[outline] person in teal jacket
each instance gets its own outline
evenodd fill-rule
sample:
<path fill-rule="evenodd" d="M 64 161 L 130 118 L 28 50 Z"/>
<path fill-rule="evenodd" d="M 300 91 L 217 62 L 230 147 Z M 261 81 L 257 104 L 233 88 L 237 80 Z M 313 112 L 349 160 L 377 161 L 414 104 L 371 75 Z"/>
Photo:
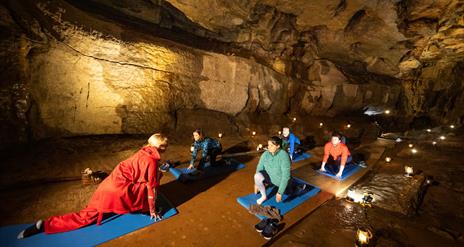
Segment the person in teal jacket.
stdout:
<path fill-rule="evenodd" d="M 255 186 L 254 190 L 255 194 L 260 193 L 261 197 L 257 201 L 258 205 L 262 204 L 267 198 L 265 185 L 273 185 L 279 187 L 276 196 L 276 202 L 281 202 L 283 193 L 290 194 L 291 187 L 291 162 L 289 156 L 286 151 L 281 148 L 282 144 L 282 140 L 278 136 L 273 136 L 268 141 L 268 149 L 261 155 L 254 178 Z"/>
<path fill-rule="evenodd" d="M 299 138 L 294 135 L 287 126 L 282 129 L 282 148 L 285 150 L 287 150 L 291 160 L 292 160 L 295 158 L 297 150 L 296 149 L 297 145 L 299 145 L 301 144 Z"/>

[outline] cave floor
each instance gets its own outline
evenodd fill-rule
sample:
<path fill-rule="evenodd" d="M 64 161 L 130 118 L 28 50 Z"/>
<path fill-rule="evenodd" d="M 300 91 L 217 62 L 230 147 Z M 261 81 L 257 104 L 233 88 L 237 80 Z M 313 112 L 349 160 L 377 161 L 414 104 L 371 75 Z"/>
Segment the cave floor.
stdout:
<path fill-rule="evenodd" d="M 104 244 L 108 246 L 130 246 L 137 245 L 160 246 L 257 246 L 265 244 L 292 246 L 353 246 L 356 227 L 367 223 L 362 208 L 356 204 L 348 204 L 343 200 L 336 200 L 331 193 L 322 192 L 285 216 L 285 229 L 269 243 L 252 228 L 259 221 L 236 202 L 237 197 L 252 192 L 252 178 L 258 159 L 258 154 L 236 158 L 247 164 L 246 168 L 224 176 L 187 184 L 178 183 L 168 172 L 163 179 L 161 190 L 177 208 L 179 212 L 177 216 L 123 236 Z M 86 168 L 111 171 L 119 162 L 134 153 L 145 141 L 145 137 L 123 137 L 107 136 L 64 139 L 39 144 L 29 151 L 11 154 L 1 160 L 0 173 L 1 226 L 30 222 L 53 215 L 76 211 L 84 207 L 97 185 L 81 186 L 80 171 Z M 459 144 L 464 140 L 464 135 L 454 135 L 435 147 L 422 140 L 413 141 L 421 154 L 413 157 L 404 154 L 408 148 L 406 142 L 389 147 L 382 157 L 389 155 L 394 159 L 390 165 L 379 160 L 376 171 L 401 174 L 404 164 L 413 161 L 416 169 L 433 176 L 437 184 L 429 187 L 418 216 L 408 217 L 374 207 L 369 209 L 367 221 L 373 228 L 377 238 L 377 246 L 458 246 L 463 244 L 464 226 L 464 186 L 462 178 L 464 171 L 460 154 L 463 150 Z M 190 155 L 188 143 L 173 141 L 163 159 L 187 161 Z M 294 170 L 318 165 L 322 151 L 320 146 L 309 151 L 315 155 L 311 159 L 293 165 Z M 222 141 L 225 149 L 242 146 L 250 138 L 225 136 Z M 256 136 L 251 144 L 264 143 L 265 136 Z"/>

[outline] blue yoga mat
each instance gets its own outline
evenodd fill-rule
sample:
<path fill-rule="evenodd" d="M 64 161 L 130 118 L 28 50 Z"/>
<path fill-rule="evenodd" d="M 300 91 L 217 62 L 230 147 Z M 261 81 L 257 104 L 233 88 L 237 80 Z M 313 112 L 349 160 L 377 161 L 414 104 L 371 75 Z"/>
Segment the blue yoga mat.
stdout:
<path fill-rule="evenodd" d="M 229 165 L 222 162 L 216 166 L 209 166 L 205 168 L 202 175 L 195 175 L 196 169 L 189 170 L 186 168 L 170 168 L 169 170 L 174 177 L 178 180 L 185 181 L 192 181 L 214 176 L 231 172 L 245 168 L 245 164 L 240 163 L 234 160 L 231 160 Z"/>
<path fill-rule="evenodd" d="M 150 219 L 150 216 L 145 214 L 126 214 L 122 215 L 115 215 L 103 220 L 100 226 L 95 225 L 95 224 L 72 231 L 62 233 L 52 234 L 41 233 L 24 239 L 18 240 L 17 235 L 23 230 L 33 224 L 24 224 L 8 226 L 0 228 L 0 234 L 1 246 L 9 247 L 20 246 L 30 247 L 71 246 L 93 246 L 101 244 L 110 240 L 140 229 L 158 222 Z M 160 194 L 157 204 L 161 207 L 162 220 L 169 218 L 177 214 L 177 210 L 173 207 L 165 197 Z"/>
<path fill-rule="evenodd" d="M 333 178 L 342 181 L 348 178 L 363 168 L 357 164 L 353 162 L 352 162 L 348 164 L 347 164 L 344 169 L 341 178 L 336 177 L 337 172 L 338 174 L 339 166 L 337 165 L 326 165 L 325 170 L 326 168 L 326 172 L 322 172 L 318 169 L 317 171 L 322 174 Z"/>
<path fill-rule="evenodd" d="M 311 157 L 312 155 L 308 153 L 299 153 L 301 154 L 296 154 L 296 155 L 293 159 L 292 161 L 293 163 L 307 159 Z"/>
<path fill-rule="evenodd" d="M 284 195 L 282 197 L 282 201 L 278 203 L 275 200 L 275 195 L 277 192 L 277 187 L 273 186 L 266 189 L 266 193 L 268 198 L 262 205 L 264 206 L 269 205 L 279 209 L 281 215 L 284 215 L 320 192 L 320 189 L 308 184 L 302 180 L 293 177 L 295 183 L 300 184 L 304 183 L 307 185 L 305 190 L 297 194 L 292 196 Z M 237 202 L 241 205 L 247 209 L 249 209 L 251 205 L 255 205 L 257 199 L 259 199 L 261 195 L 252 193 L 252 194 L 237 198 Z M 265 217 L 260 215 L 256 215 L 259 219 L 264 219 Z"/>

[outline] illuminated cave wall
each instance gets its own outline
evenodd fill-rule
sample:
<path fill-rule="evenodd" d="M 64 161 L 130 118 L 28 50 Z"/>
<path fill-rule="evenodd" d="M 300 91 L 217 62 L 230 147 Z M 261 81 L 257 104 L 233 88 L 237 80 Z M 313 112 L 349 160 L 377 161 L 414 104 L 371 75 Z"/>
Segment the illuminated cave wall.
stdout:
<path fill-rule="evenodd" d="M 289 63 L 278 59 L 265 60 L 253 55 L 235 54 L 219 47 L 193 46 L 180 41 L 163 38 L 148 28 L 136 28 L 110 18 L 112 9 L 104 16 L 85 11 L 74 5 L 75 1 L 9 1 L 0 5 L 1 47 L 1 77 L 0 105 L 2 125 L 0 132 L 2 137 L 1 146 L 49 137 L 103 134 L 140 133 L 150 133 L 155 130 L 174 129 L 184 123 L 179 123 L 179 113 L 187 111 L 193 113 L 200 112 L 198 121 L 208 121 L 208 115 L 229 117 L 260 113 L 282 114 L 295 113 L 333 116 L 342 113 L 359 110 L 368 105 L 396 108 L 402 98 L 419 101 L 424 97 L 423 89 L 415 84 L 408 87 L 392 80 L 390 84 L 372 75 L 368 75 L 360 81 L 358 77 L 351 77 L 335 59 L 313 58 L 302 76 L 289 68 Z M 430 70 L 430 77 L 436 77 L 437 71 Z M 407 88 L 411 91 L 404 97 Z M 155 21 L 162 16 L 154 16 Z M 201 35 L 197 29 L 195 35 Z M 163 12 L 152 12 L 159 15 Z"/>

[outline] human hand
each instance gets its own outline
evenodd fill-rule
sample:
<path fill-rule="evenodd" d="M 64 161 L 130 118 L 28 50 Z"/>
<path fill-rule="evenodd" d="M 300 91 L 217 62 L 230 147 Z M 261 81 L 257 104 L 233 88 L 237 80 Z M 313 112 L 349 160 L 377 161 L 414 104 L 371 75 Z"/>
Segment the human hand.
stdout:
<path fill-rule="evenodd" d="M 342 173 L 340 172 L 339 171 L 336 175 L 336 177 L 341 178 L 342 177 Z"/>
<path fill-rule="evenodd" d="M 187 169 L 190 170 L 192 170 L 194 167 L 194 165 L 192 164 L 190 164 Z"/>
<path fill-rule="evenodd" d="M 155 212 L 156 211 L 151 211 L 150 214 L 150 220 L 154 219 L 154 221 L 157 221 L 162 220 L 162 216 Z"/>
<path fill-rule="evenodd" d="M 258 190 L 259 191 L 257 186 L 255 184 L 254 186 L 254 193 L 257 194 L 258 194 Z"/>
<path fill-rule="evenodd" d="M 326 172 L 326 170 L 324 166 L 321 166 L 320 171 L 322 172 Z"/>
<path fill-rule="evenodd" d="M 279 193 L 277 193 L 276 196 L 276 201 L 277 203 L 281 202 L 282 198 L 282 195 Z"/>

